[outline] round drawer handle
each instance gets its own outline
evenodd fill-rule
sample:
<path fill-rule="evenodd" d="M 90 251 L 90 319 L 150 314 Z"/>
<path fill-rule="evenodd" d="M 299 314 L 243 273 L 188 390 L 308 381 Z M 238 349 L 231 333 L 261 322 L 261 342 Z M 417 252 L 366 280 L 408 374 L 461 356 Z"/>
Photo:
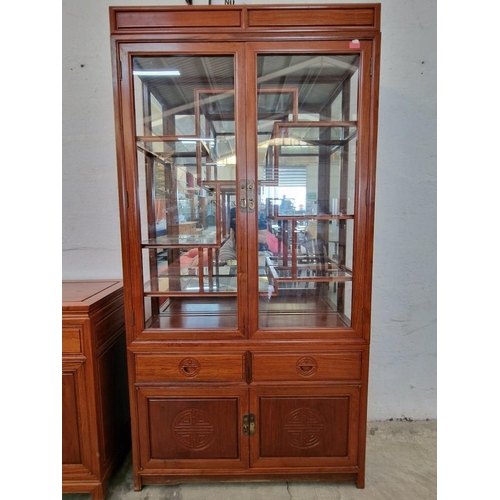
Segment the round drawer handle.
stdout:
<path fill-rule="evenodd" d="M 179 370 L 181 374 L 187 377 L 195 377 L 199 372 L 201 367 L 199 363 L 196 359 L 192 358 L 184 358 L 179 364 Z"/>
<path fill-rule="evenodd" d="M 307 356 L 308 357 L 302 357 L 297 361 L 296 365 L 296 369 L 300 376 L 312 376 L 316 372 L 317 368 L 317 363 L 315 359 L 311 357 Z"/>

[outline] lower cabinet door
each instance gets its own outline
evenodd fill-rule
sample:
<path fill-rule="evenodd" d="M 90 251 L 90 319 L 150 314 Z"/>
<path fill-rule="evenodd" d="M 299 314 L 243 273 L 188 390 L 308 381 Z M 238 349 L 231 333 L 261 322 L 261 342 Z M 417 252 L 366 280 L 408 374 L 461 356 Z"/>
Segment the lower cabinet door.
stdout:
<path fill-rule="evenodd" d="M 250 406 L 255 424 L 255 432 L 250 438 L 251 467 L 262 468 L 274 468 L 295 467 L 299 468 L 344 467 L 357 465 L 358 451 L 359 413 L 360 390 L 358 386 L 344 386 L 314 387 L 304 385 L 300 387 L 253 387 L 250 391 Z"/>
<path fill-rule="evenodd" d="M 63 477 L 67 479 L 88 479 L 93 472 L 91 438 L 85 375 L 85 362 L 79 361 L 67 362 L 63 361 L 62 366 L 62 469 Z"/>
<path fill-rule="evenodd" d="M 248 389 L 226 388 L 215 389 L 204 387 L 192 387 L 188 388 L 138 388 L 138 408 L 141 449 L 141 468 L 146 469 L 169 469 L 170 473 L 176 470 L 217 468 L 222 469 L 242 469 L 248 467 L 248 444 L 242 445 L 243 427 L 243 416 L 248 410 Z"/>

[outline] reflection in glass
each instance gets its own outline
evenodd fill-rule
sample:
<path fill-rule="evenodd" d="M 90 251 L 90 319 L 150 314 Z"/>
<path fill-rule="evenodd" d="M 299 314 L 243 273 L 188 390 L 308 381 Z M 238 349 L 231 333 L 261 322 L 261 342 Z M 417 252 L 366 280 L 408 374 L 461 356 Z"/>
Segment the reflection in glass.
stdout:
<path fill-rule="evenodd" d="M 219 257 L 219 250 L 218 246 L 202 247 L 185 247 L 174 248 L 151 248 L 144 251 L 144 260 L 149 260 L 150 279 L 145 284 L 145 294 L 157 295 L 167 292 L 172 294 L 181 293 L 217 292 L 221 293 L 228 292 L 233 292 L 237 291 L 236 276 L 236 262 L 221 261 Z"/>
<path fill-rule="evenodd" d="M 135 116 L 136 120 L 137 170 L 138 176 L 145 301 L 149 314 L 145 319 L 147 328 L 181 328 L 186 329 L 237 328 L 237 284 L 236 262 L 222 262 L 220 258 L 221 249 L 231 238 L 231 222 L 235 223 L 236 179 L 234 57 L 222 56 L 143 56 L 133 58 Z M 203 321 L 203 315 L 209 317 L 214 308 L 223 316 L 213 321 Z"/>
<path fill-rule="evenodd" d="M 334 328 L 349 327 L 351 323 L 352 282 L 354 270 L 352 260 L 354 237 L 357 127 L 358 57 L 354 55 L 285 55 L 260 55 L 257 59 L 258 103 L 258 132 L 259 257 L 264 259 L 269 289 L 259 297 L 259 327 L 268 329 L 293 327 L 314 328 Z"/>

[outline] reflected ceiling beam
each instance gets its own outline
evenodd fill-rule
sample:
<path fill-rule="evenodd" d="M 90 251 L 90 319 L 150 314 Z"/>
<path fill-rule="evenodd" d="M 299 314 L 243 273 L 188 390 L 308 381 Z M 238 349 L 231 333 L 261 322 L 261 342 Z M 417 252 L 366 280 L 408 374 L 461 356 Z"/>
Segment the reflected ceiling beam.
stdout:
<path fill-rule="evenodd" d="M 352 70 L 353 65 L 337 59 L 333 59 L 329 56 L 317 56 L 287 67 L 262 76 L 257 79 L 258 84 L 274 79 L 278 78 L 284 75 L 313 67 L 324 67 L 327 61 L 328 66 L 333 66 L 337 68 L 340 68 L 346 71 Z"/>

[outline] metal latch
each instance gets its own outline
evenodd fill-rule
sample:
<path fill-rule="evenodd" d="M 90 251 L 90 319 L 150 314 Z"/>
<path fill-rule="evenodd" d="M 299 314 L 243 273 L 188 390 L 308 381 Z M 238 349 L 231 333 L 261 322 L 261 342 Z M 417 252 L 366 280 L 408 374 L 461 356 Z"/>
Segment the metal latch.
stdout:
<path fill-rule="evenodd" d="M 244 180 L 240 181 L 240 208 L 242 211 L 246 211 L 247 207 L 246 188 L 246 182 L 247 181 Z"/>
<path fill-rule="evenodd" d="M 248 211 L 250 212 L 254 212 L 255 208 L 255 195 L 254 188 L 255 190 L 255 185 L 253 180 L 249 180 L 247 184 L 247 188 L 248 206 Z"/>
<path fill-rule="evenodd" d="M 248 181 L 246 180 L 241 180 L 239 185 L 240 191 L 240 208 L 242 212 L 254 212 L 255 208 L 255 184 L 253 180 Z"/>
<path fill-rule="evenodd" d="M 247 436 L 250 435 L 254 435 L 255 433 L 255 415 L 253 414 L 247 414 L 243 416 L 243 435 Z"/>

